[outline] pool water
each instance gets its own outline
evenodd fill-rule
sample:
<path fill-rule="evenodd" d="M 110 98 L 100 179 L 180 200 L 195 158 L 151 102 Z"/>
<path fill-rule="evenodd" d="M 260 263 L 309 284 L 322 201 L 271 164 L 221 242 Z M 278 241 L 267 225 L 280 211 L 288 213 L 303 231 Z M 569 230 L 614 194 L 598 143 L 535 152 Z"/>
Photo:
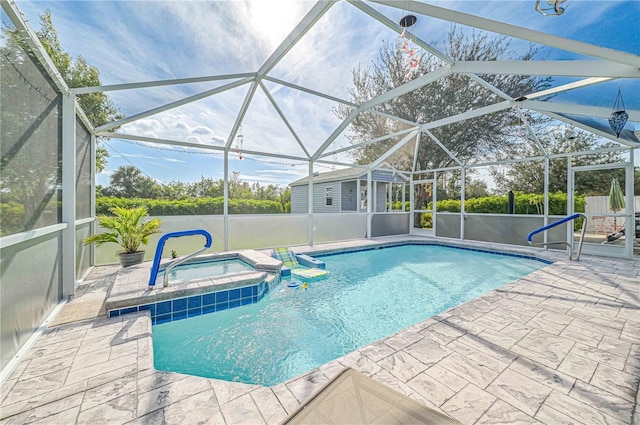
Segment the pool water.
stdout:
<path fill-rule="evenodd" d="M 252 266 L 238 258 L 232 258 L 234 259 L 208 261 L 193 263 L 188 263 L 177 266 L 170 271 L 169 282 L 173 284 L 193 280 L 209 277 L 214 277 L 248 271 L 254 271 Z M 164 276 L 164 269 L 158 273 L 156 280 L 156 285 L 162 285 Z"/>
<path fill-rule="evenodd" d="M 153 326 L 154 361 L 156 369 L 266 386 L 275 385 L 373 342 L 394 334 L 402 329 L 526 275 L 546 265 L 538 261 L 438 246 L 405 245 L 396 247 L 321 257 L 330 273 L 328 279 L 308 283 L 308 289 L 287 287 L 286 280 L 275 286 L 260 303 Z"/>

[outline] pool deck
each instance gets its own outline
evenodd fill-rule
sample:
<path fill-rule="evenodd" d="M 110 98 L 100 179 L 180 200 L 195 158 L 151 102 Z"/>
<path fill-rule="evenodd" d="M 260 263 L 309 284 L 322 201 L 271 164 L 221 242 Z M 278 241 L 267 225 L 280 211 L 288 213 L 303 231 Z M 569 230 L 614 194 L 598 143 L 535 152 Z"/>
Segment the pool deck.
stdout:
<path fill-rule="evenodd" d="M 584 255 L 580 261 L 569 262 L 563 252 L 453 240 L 452 244 L 530 254 L 556 262 L 525 277 L 274 387 L 263 387 L 156 371 L 153 367 L 150 318 L 147 311 L 111 318 L 104 317 L 104 302 L 120 266 L 97 267 L 78 289 L 78 296 L 66 304 L 0 388 L 0 424 L 84 424 L 176 424 L 180 423 L 243 424 L 276 424 L 346 365 L 466 424 L 639 424 L 638 387 L 640 380 L 640 260 L 611 259 Z M 429 240 L 425 238 L 394 237 L 301 247 L 296 252 L 361 247 L 383 241 Z"/>

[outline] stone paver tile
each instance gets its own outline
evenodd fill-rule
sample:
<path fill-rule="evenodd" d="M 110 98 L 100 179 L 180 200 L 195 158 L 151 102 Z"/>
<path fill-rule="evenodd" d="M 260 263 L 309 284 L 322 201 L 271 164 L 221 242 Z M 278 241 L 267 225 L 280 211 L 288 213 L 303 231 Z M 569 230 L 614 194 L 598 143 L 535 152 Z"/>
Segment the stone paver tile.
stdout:
<path fill-rule="evenodd" d="M 34 422 L 52 417 L 63 411 L 76 408 L 76 413 L 82 401 L 84 395 L 83 391 L 70 396 L 58 399 L 52 402 L 46 403 L 34 408 L 11 416 L 7 415 L 3 411 L 3 425 L 8 424 L 24 424 Z M 9 414 L 13 412 L 5 412 Z"/>
<path fill-rule="evenodd" d="M 251 425 L 267 424 L 266 423 L 258 408 L 249 394 L 245 395 L 220 406 L 226 425 L 240 425 L 242 424 Z"/>
<path fill-rule="evenodd" d="M 599 336 L 595 338 L 592 336 L 583 335 L 585 334 L 578 332 L 572 329 L 570 324 L 566 329 L 561 332 L 559 336 L 567 338 L 574 341 L 579 342 L 592 347 L 597 347 L 603 336 L 598 334 Z"/>
<path fill-rule="evenodd" d="M 108 361 L 110 355 L 111 347 L 105 347 L 105 348 L 88 353 L 76 355 L 73 359 L 72 368 L 75 369 L 80 369 L 91 366 L 98 363 L 102 363 Z"/>
<path fill-rule="evenodd" d="M 111 347 L 109 356 L 109 360 L 117 359 L 116 358 L 138 353 L 138 341 L 131 341 L 125 343 L 116 345 Z"/>
<path fill-rule="evenodd" d="M 69 371 L 69 368 L 64 369 L 30 379 L 19 381 L 14 385 L 9 395 L 5 399 L 3 403 L 7 405 L 16 403 L 24 400 L 28 400 L 35 397 L 39 397 L 51 391 L 58 390 L 63 384 Z"/>
<path fill-rule="evenodd" d="M 96 377 L 110 371 L 120 369 L 130 365 L 137 364 L 138 360 L 137 355 L 129 355 L 127 356 L 121 357 L 101 363 L 91 365 L 91 366 L 83 368 L 73 368 L 70 370 L 65 383 L 68 385 L 79 381 Z"/>
<path fill-rule="evenodd" d="M 518 357 L 508 368 L 547 386 L 550 388 L 565 394 L 569 392 L 575 383 L 576 379 L 570 376 L 526 358 L 522 357 Z"/>
<path fill-rule="evenodd" d="M 105 384 L 109 382 L 129 376 L 135 376 L 137 368 L 135 364 L 131 364 L 121 368 L 108 371 L 105 373 L 91 378 L 87 381 L 87 389 L 94 388 Z"/>
<path fill-rule="evenodd" d="M 84 399 L 82 403 L 81 411 L 87 410 L 112 399 L 114 399 L 126 394 L 136 391 L 137 387 L 136 382 L 136 377 L 134 374 L 127 376 L 90 389 L 86 391 Z"/>
<path fill-rule="evenodd" d="M 629 319 L 637 321 L 640 321 L 640 306 L 624 306 L 620 308 L 620 309 L 617 315 L 618 318 L 623 319 Z M 631 289 L 637 297 L 637 288 Z"/>
<path fill-rule="evenodd" d="M 492 369 L 483 364 L 479 364 L 475 361 L 458 353 L 453 353 L 438 364 L 466 380 L 475 384 L 481 388 L 485 388 L 498 376 L 499 372 Z"/>
<path fill-rule="evenodd" d="M 514 338 L 503 333 L 499 331 L 491 329 L 486 329 L 476 337 L 480 339 L 505 349 L 509 349 L 518 342 L 519 338 Z"/>
<path fill-rule="evenodd" d="M 549 407 L 571 418 L 579 424 L 600 425 L 621 425 L 625 423 L 604 413 L 591 405 L 585 404 L 569 396 L 554 391 L 549 396 L 545 402 L 545 406 Z M 540 420 L 537 416 L 535 417 Z"/>
<path fill-rule="evenodd" d="M 443 404 L 455 394 L 455 392 L 430 376 L 424 373 L 421 373 L 412 379 L 407 383 L 410 387 L 437 406 L 441 406 Z"/>
<path fill-rule="evenodd" d="M 164 407 L 198 393 L 209 390 L 211 387 L 207 379 L 196 377 L 190 377 L 185 379 L 170 383 L 147 392 L 138 391 L 137 410 L 137 416 L 141 416 L 153 411 Z"/>
<path fill-rule="evenodd" d="M 582 425 L 581 423 L 570 417 L 554 409 L 549 407 L 545 404 L 540 408 L 535 417 L 536 419 L 545 424 L 552 425 Z"/>
<path fill-rule="evenodd" d="M 4 400 L 11 391 L 13 387 L 19 379 L 15 378 L 17 379 L 9 379 L 3 383 L 1 388 L 0 389 L 0 405 L 4 405 Z M 2 413 L 0 410 L 0 420 L 2 417 Z"/>
<path fill-rule="evenodd" d="M 76 350 L 75 348 L 53 353 L 33 359 L 28 363 L 28 367 L 24 370 L 20 377 L 20 381 L 32 378 L 59 370 L 69 368 L 73 361 Z"/>
<path fill-rule="evenodd" d="M 520 340 L 526 336 L 530 332 L 533 330 L 533 327 L 522 324 L 518 322 L 512 322 L 503 328 L 500 333 L 517 340 Z"/>
<path fill-rule="evenodd" d="M 383 369 L 371 377 L 377 381 L 403 394 L 408 396 L 414 393 L 416 391 L 410 387 L 405 383 L 401 381 L 396 377 L 386 370 Z"/>
<path fill-rule="evenodd" d="M 509 351 L 509 350 L 493 343 L 480 336 L 464 335 L 448 345 L 448 347 L 455 351 L 462 352 L 459 348 L 460 344 L 464 344 L 480 352 L 504 362 L 509 363 L 514 360 L 517 356 Z M 507 345 L 510 343 L 505 340 L 509 337 L 504 337 L 503 342 Z M 513 340 L 513 344 L 517 341 Z"/>
<path fill-rule="evenodd" d="M 271 387 L 271 389 L 284 409 L 289 414 L 297 408 L 300 404 L 300 403 L 289 389 L 284 384 L 281 384 Z"/>
<path fill-rule="evenodd" d="M 338 359 L 338 362 L 345 367 L 350 367 L 370 376 L 380 371 L 382 367 L 358 351 L 348 354 Z"/>
<path fill-rule="evenodd" d="M 426 338 L 406 348 L 402 351 L 411 355 L 423 363 L 428 366 L 435 364 L 451 353 L 449 349 L 439 343 Z"/>
<path fill-rule="evenodd" d="M 502 321 L 495 321 L 490 318 L 492 317 L 488 315 L 484 315 L 473 321 L 477 324 L 482 326 L 486 329 L 494 330 L 495 331 L 499 331 L 505 328 L 509 324 Z"/>
<path fill-rule="evenodd" d="M 456 392 L 460 391 L 463 388 L 469 383 L 467 381 L 449 370 L 443 367 L 438 364 L 436 364 L 425 371 L 426 374 L 432 377 L 445 385 L 449 388 Z"/>
<path fill-rule="evenodd" d="M 552 321 L 548 320 L 542 315 L 538 314 L 526 323 L 527 325 L 537 329 L 543 330 L 552 334 L 559 335 L 567 326 L 563 324 L 558 324 Z"/>
<path fill-rule="evenodd" d="M 384 342 L 378 341 L 378 342 L 371 344 L 360 349 L 359 351 L 366 356 L 375 362 L 376 362 L 398 351 L 385 344 Z"/>
<path fill-rule="evenodd" d="M 571 350 L 571 353 L 606 365 L 621 371 L 624 367 L 626 361 L 626 357 L 621 357 L 603 350 L 597 349 L 599 348 L 590 347 L 577 342 Z"/>
<path fill-rule="evenodd" d="M 542 425 L 538 421 L 507 403 L 498 399 L 489 409 L 474 425 L 496 425 L 500 424 L 509 425 Z"/>
<path fill-rule="evenodd" d="M 496 400 L 494 396 L 472 384 L 469 384 L 445 403 L 442 408 L 446 413 L 464 424 L 472 424 L 482 416 Z"/>
<path fill-rule="evenodd" d="M 588 405 L 596 407 L 611 416 L 626 422 L 630 424 L 635 402 L 613 395 L 609 392 L 581 381 L 577 381 L 575 386 L 572 390 L 569 395 L 574 398 Z"/>
<path fill-rule="evenodd" d="M 548 298 L 540 303 L 538 306 L 548 311 L 557 312 L 555 313 L 563 314 L 572 308 L 572 305 L 568 305 L 568 303 L 562 302 L 554 298 Z"/>
<path fill-rule="evenodd" d="M 546 398 L 552 390 L 548 387 L 510 369 L 507 369 L 487 387 L 487 391 L 502 400 L 531 416 L 535 414 Z"/>
<path fill-rule="evenodd" d="M 210 379 L 209 383 L 213 389 L 219 404 L 223 404 L 240 397 L 255 389 L 260 388 L 260 386 L 243 384 L 221 380 Z"/>
<path fill-rule="evenodd" d="M 440 322 L 420 332 L 421 334 L 430 339 L 443 345 L 445 345 L 459 337 L 465 333 L 465 332 L 455 328 L 445 323 Z"/>
<path fill-rule="evenodd" d="M 598 363 L 580 356 L 570 353 L 569 353 L 558 367 L 557 370 L 586 382 L 590 381 L 597 367 Z"/>
<path fill-rule="evenodd" d="M 520 310 L 513 310 L 506 308 L 497 308 L 490 313 L 499 318 L 500 321 L 510 322 L 511 321 L 516 322 L 521 324 L 525 324 L 529 321 L 536 316 L 539 311 L 527 308 Z"/>
<path fill-rule="evenodd" d="M 332 361 L 324 364 L 318 367 L 318 371 L 325 375 L 327 378 L 331 378 L 335 376 L 343 370 L 344 366 L 340 364 L 336 359 Z"/>
<path fill-rule="evenodd" d="M 160 409 L 153 412 L 147 414 L 143 416 L 137 418 L 132 421 L 125 423 L 128 425 L 170 425 L 165 422 L 164 415 L 164 409 Z"/>
<path fill-rule="evenodd" d="M 405 330 L 383 340 L 384 343 L 397 351 L 417 342 L 424 338 L 420 333 L 408 330 Z"/>
<path fill-rule="evenodd" d="M 16 403 L 3 405 L 0 409 L 0 419 L 26 412 L 44 405 L 78 394 L 83 394 L 86 388 L 86 380 L 73 385 L 59 388 L 26 400 L 22 400 Z"/>
<path fill-rule="evenodd" d="M 266 422 L 268 424 L 278 424 L 287 417 L 287 413 L 283 407 L 282 407 L 273 391 L 269 388 L 262 388 L 252 391 L 250 394 Z"/>
<path fill-rule="evenodd" d="M 66 410 L 60 412 L 37 421 L 31 423 L 39 425 L 62 424 L 71 424 L 75 423 L 78 417 L 79 411 L 79 406 Z"/>
<path fill-rule="evenodd" d="M 597 348 L 617 355 L 622 357 L 626 357 L 629 355 L 632 343 L 626 341 L 622 341 L 605 335 L 598 345 Z M 636 335 L 640 335 L 639 331 Z"/>
<path fill-rule="evenodd" d="M 288 389 L 293 393 L 297 400 L 301 403 L 305 400 L 328 381 L 328 378 L 322 374 L 316 371 L 312 371 L 312 372 L 301 377 L 290 381 L 286 383 Z"/>
<path fill-rule="evenodd" d="M 162 372 L 158 371 L 151 374 L 143 377 L 139 377 L 137 383 L 137 388 L 140 393 L 147 392 L 159 387 L 166 385 L 170 383 L 185 379 L 189 377 L 189 375 L 179 374 L 180 373 Z"/>
<path fill-rule="evenodd" d="M 198 393 L 174 403 L 168 405 L 164 407 L 164 417 L 167 424 L 219 424 L 225 422 L 221 410 L 212 389 Z"/>
<path fill-rule="evenodd" d="M 32 348 L 29 352 L 25 358 L 30 360 L 49 355 L 55 354 L 63 351 L 70 350 L 78 350 L 82 343 L 82 339 L 80 338 L 65 341 L 36 348 Z"/>
<path fill-rule="evenodd" d="M 446 324 L 467 334 L 477 335 L 478 334 L 486 329 L 482 324 L 477 323 L 469 318 L 463 318 L 456 316 L 452 316 L 441 322 Z"/>
<path fill-rule="evenodd" d="M 640 377 L 621 371 L 614 369 L 603 364 L 599 364 L 590 382 L 593 385 L 606 390 L 613 394 L 631 401 L 634 400 L 638 390 L 638 385 L 640 381 Z"/>
<path fill-rule="evenodd" d="M 495 356 L 479 350 L 464 343 L 458 340 L 455 340 L 446 347 L 456 352 L 483 366 L 484 366 L 496 372 L 501 372 L 507 367 L 510 362 L 509 359 L 497 358 L 500 356 Z M 516 357 L 511 355 L 510 359 L 514 358 Z"/>
<path fill-rule="evenodd" d="M 526 357 L 550 367 L 557 367 L 566 355 L 576 343 L 573 341 L 536 329 L 535 329 L 512 347 L 511 351 Z"/>
<path fill-rule="evenodd" d="M 585 329 L 589 329 L 595 332 L 617 338 L 622 330 L 624 324 L 622 320 L 613 318 L 609 321 L 603 318 L 596 318 L 586 313 L 582 312 L 575 314 L 581 310 L 579 309 L 573 309 L 566 313 L 577 318 L 570 323 L 573 327 Z"/>
<path fill-rule="evenodd" d="M 136 418 L 136 393 L 133 392 L 114 399 L 90 409 L 83 411 L 78 415 L 77 424 L 80 425 L 85 424 L 90 425 L 101 424 L 124 423 L 132 420 Z"/>

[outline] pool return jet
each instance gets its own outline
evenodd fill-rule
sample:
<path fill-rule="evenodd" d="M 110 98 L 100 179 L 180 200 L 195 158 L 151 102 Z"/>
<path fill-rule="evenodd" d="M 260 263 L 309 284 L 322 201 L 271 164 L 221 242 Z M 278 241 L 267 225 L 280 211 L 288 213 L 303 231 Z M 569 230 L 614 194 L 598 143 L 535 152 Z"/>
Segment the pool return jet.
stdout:
<path fill-rule="evenodd" d="M 169 272 L 175 267 L 185 262 L 195 256 L 212 247 L 212 236 L 206 231 L 202 229 L 195 229 L 193 230 L 181 231 L 164 234 L 159 240 L 157 245 L 153 263 L 150 275 L 149 285 L 149 289 L 153 289 L 159 270 L 160 263 L 163 250 L 166 241 L 171 238 L 187 236 L 200 235 L 204 236 L 206 239 L 205 246 L 201 249 L 191 254 L 171 262 L 164 270 L 163 287 L 168 287 Z"/>
<path fill-rule="evenodd" d="M 532 241 L 533 236 L 540 232 L 544 232 L 547 230 L 567 222 L 573 221 L 577 218 L 582 217 L 583 221 L 579 243 L 576 258 L 576 260 L 579 260 L 582 248 L 585 232 L 587 225 L 587 217 L 583 214 L 577 213 L 564 218 L 558 221 L 542 227 L 533 231 L 528 234 L 527 241 L 531 246 L 565 245 L 568 249 L 569 255 L 569 261 L 573 260 L 573 251 L 571 245 L 565 241 L 545 242 L 540 242 L 536 243 Z"/>

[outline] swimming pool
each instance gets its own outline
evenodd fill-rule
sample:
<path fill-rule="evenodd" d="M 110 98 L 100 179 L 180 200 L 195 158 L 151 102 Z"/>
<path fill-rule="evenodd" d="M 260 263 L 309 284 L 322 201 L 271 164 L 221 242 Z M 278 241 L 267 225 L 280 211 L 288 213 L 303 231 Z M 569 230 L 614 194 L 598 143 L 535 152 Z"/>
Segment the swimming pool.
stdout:
<path fill-rule="evenodd" d="M 309 283 L 307 289 L 293 289 L 284 284 L 277 285 L 258 303 L 183 320 L 153 326 L 154 361 L 156 369 L 253 384 L 275 385 L 373 342 L 393 334 L 404 328 L 494 289 L 543 267 L 544 262 L 434 245 L 405 245 L 395 247 L 326 256 L 322 257 L 330 271 L 329 279 Z"/>
<path fill-rule="evenodd" d="M 214 276 L 221 276 L 239 273 L 249 271 L 254 271 L 253 266 L 238 258 L 230 258 L 232 259 L 212 260 L 200 262 L 194 262 L 182 264 L 177 266 L 170 271 L 169 283 L 174 284 Z M 162 286 L 165 271 L 161 270 L 158 274 L 156 280 L 156 285 Z"/>

